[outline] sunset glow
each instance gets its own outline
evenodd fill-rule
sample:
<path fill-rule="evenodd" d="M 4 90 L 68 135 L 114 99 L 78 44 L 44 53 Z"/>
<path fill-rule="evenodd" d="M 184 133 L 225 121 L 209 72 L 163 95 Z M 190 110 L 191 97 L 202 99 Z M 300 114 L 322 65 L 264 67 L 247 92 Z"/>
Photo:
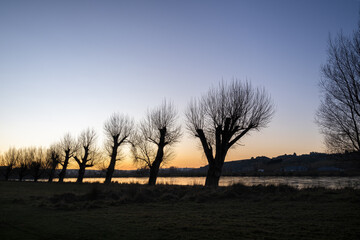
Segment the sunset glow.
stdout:
<path fill-rule="evenodd" d="M 183 135 L 181 140 L 174 148 L 176 156 L 167 166 L 186 167 L 199 167 L 207 164 L 199 143 L 185 128 L 184 110 L 191 99 L 200 96 L 221 80 L 229 81 L 233 79 L 248 80 L 255 86 L 262 86 L 270 93 L 275 105 L 275 115 L 268 127 L 243 138 L 241 144 L 227 154 L 227 161 L 245 159 L 258 156 L 274 157 L 283 154 L 325 152 L 322 139 L 314 120 L 314 115 L 319 103 L 318 81 L 321 77 L 320 68 L 325 61 L 329 33 L 336 33 L 342 30 L 348 36 L 357 25 L 359 5 L 357 1 L 275 1 L 0 1 L 0 154 L 10 147 L 47 146 L 57 141 L 68 131 L 76 137 L 86 127 L 94 127 L 98 134 L 97 145 L 102 149 L 104 136 L 103 123 L 114 112 L 128 114 L 138 123 L 144 116 L 147 110 L 158 105 L 165 99 L 172 100 L 179 113 L 178 122 L 182 124 Z M 136 169 L 127 153 L 126 158 L 118 164 L 117 169 Z M 124 152 L 129 153 L 126 146 Z"/>

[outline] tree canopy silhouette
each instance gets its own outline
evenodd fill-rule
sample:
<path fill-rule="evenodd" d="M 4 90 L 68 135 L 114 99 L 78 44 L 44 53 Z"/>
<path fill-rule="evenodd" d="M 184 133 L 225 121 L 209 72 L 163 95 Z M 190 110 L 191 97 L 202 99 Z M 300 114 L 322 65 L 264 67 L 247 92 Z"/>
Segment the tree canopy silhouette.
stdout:
<path fill-rule="evenodd" d="M 164 101 L 160 106 L 148 112 L 144 120 L 139 125 L 139 131 L 134 136 L 132 140 L 132 151 L 135 163 L 140 163 L 150 169 L 149 185 L 155 185 L 160 166 L 170 159 L 172 154 L 170 147 L 171 146 L 178 141 L 181 135 L 181 129 L 179 125 L 177 125 L 177 112 L 172 104 Z"/>
<path fill-rule="evenodd" d="M 352 151 L 360 151 L 360 68 L 360 24 L 351 37 L 345 37 L 342 32 L 335 38 L 329 40 L 327 63 L 322 66 L 322 77 L 320 81 L 320 87 L 322 95 L 321 103 L 316 116 L 316 121 L 320 127 L 321 131 L 325 137 L 325 143 L 329 151 L 333 152 Z"/>
<path fill-rule="evenodd" d="M 62 169 L 59 175 L 59 182 L 63 182 L 64 178 L 65 178 L 66 174 L 67 167 L 71 158 L 74 157 L 75 152 L 79 149 L 75 140 L 71 135 L 70 133 L 66 133 L 61 140 L 59 144 L 61 155 L 60 165 L 62 165 Z"/>
<path fill-rule="evenodd" d="M 209 165 L 205 185 L 208 186 L 217 186 L 221 175 L 222 169 L 228 150 L 234 146 L 241 138 L 253 130 L 258 130 L 267 126 L 274 112 L 274 108 L 270 97 L 263 88 L 253 88 L 249 82 L 242 82 L 235 80 L 228 84 L 221 82 L 217 88 L 212 88 L 204 95 L 201 98 L 192 100 L 188 106 L 186 113 L 187 125 L 188 130 L 200 141 Z"/>
<path fill-rule="evenodd" d="M 55 175 L 55 172 L 57 167 L 61 161 L 60 158 L 60 145 L 58 144 L 52 144 L 47 150 L 46 154 L 46 158 L 45 169 L 48 176 L 48 182 L 52 182 Z"/>
<path fill-rule="evenodd" d="M 31 174 L 34 180 L 34 182 L 37 182 L 38 180 L 42 175 L 45 169 L 46 165 L 46 149 L 45 149 L 41 147 L 36 148 L 34 147 L 28 149 L 28 155 L 32 157 L 31 158 L 29 165 L 30 174 Z"/>
<path fill-rule="evenodd" d="M 1 166 L 4 166 L 4 169 L 3 174 L 5 178 L 5 180 L 9 180 L 10 177 L 15 167 L 17 167 L 17 166 L 19 159 L 19 151 L 14 147 L 10 147 L 1 158 Z"/>
<path fill-rule="evenodd" d="M 93 167 L 98 159 L 98 153 L 95 143 L 96 145 L 96 133 L 94 129 L 92 129 L 88 128 L 80 133 L 77 144 L 79 147 L 77 151 L 74 156 L 75 161 L 76 161 L 79 166 L 78 177 L 76 182 L 81 183 L 83 180 L 85 172 L 85 169 L 89 167 Z"/>
<path fill-rule="evenodd" d="M 106 184 L 111 183 L 112 176 L 116 165 L 116 161 L 120 160 L 119 155 L 119 147 L 128 141 L 131 134 L 132 134 L 134 126 L 134 122 L 128 117 L 124 115 L 118 114 L 114 114 L 105 122 L 104 127 L 105 134 L 106 136 L 105 149 L 107 153 L 110 157 L 110 162 L 106 172 L 106 176 L 105 181 Z"/>

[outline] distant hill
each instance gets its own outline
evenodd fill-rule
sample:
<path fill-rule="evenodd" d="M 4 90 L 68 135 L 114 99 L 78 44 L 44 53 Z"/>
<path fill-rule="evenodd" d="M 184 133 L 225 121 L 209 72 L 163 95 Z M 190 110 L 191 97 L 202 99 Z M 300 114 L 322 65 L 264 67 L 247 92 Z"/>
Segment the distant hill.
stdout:
<path fill-rule="evenodd" d="M 287 154 L 278 156 L 273 158 L 262 156 L 250 159 L 225 162 L 223 168 L 223 175 L 252 175 L 256 174 L 271 175 L 290 175 L 294 174 L 309 175 L 360 175 L 360 153 L 332 154 L 318 153 L 312 152 L 310 153 L 297 156 L 296 154 L 287 155 Z M 209 165 L 205 166 L 200 168 L 206 171 Z"/>
<path fill-rule="evenodd" d="M 260 156 L 255 158 L 240 160 L 225 162 L 223 167 L 222 175 L 235 176 L 293 176 L 291 175 L 305 176 L 360 176 L 360 153 L 330 154 L 312 152 L 308 154 L 299 155 L 293 154 L 289 155 L 285 154 L 273 158 L 269 158 L 265 156 Z M 181 168 L 173 167 L 160 169 L 159 176 L 167 177 L 184 176 L 206 176 L 208 165 L 198 168 Z M 113 177 L 146 177 L 149 173 L 148 169 L 139 169 L 135 170 L 115 170 Z M 91 177 L 104 178 L 106 174 L 106 170 L 85 170 L 85 177 Z M 78 174 L 78 169 L 67 169 L 66 178 L 76 178 Z M 3 179 L 5 168 L 0 166 L 0 179 Z M 16 168 L 10 178 L 16 179 Z M 59 168 L 54 176 L 58 176 L 60 171 Z M 24 179 L 30 179 L 31 175 L 27 175 Z M 43 178 L 47 178 L 44 174 Z"/>

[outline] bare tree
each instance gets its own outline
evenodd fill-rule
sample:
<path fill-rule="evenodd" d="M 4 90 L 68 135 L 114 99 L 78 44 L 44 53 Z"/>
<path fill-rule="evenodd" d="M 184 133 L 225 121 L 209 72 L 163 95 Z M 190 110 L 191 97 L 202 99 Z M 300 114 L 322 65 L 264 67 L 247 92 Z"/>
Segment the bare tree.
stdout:
<path fill-rule="evenodd" d="M 94 129 L 89 128 L 83 131 L 82 131 L 78 138 L 78 145 L 79 147 L 77 152 L 75 153 L 74 158 L 76 162 L 77 162 L 79 166 L 79 170 L 78 177 L 76 182 L 81 183 L 83 180 L 86 168 L 94 166 L 96 162 L 98 156 L 97 150 L 95 145 L 96 141 L 96 133 Z"/>
<path fill-rule="evenodd" d="M 228 150 L 236 145 L 241 138 L 253 130 L 258 130 L 267 126 L 273 115 L 274 109 L 270 96 L 261 88 L 254 89 L 249 82 L 242 82 L 235 80 L 228 84 L 221 82 L 217 88 L 212 88 L 201 98 L 191 101 L 186 111 L 187 125 L 188 130 L 200 141 L 209 165 L 205 185 L 208 186 L 217 186 L 221 175 L 222 169 Z"/>
<path fill-rule="evenodd" d="M 52 182 L 54 177 L 57 166 L 59 165 L 61 161 L 60 158 L 60 148 L 59 144 L 54 144 L 50 146 L 51 147 L 47 150 L 46 157 L 46 167 L 45 165 L 47 176 L 48 174 L 48 182 Z"/>
<path fill-rule="evenodd" d="M 354 33 L 352 37 L 347 37 L 340 33 L 334 40 L 330 39 L 329 42 L 327 63 L 322 68 L 322 77 L 320 81 L 320 87 L 322 95 L 321 103 L 316 116 L 316 121 L 325 137 L 325 143 L 329 151 L 333 152 L 354 151 L 360 152 L 360 73 L 360 24 L 358 28 Z"/>
<path fill-rule="evenodd" d="M 23 148 L 18 150 L 17 173 L 18 172 L 19 181 L 23 181 L 24 177 L 28 175 L 30 166 L 30 163 L 33 162 L 33 161 L 35 157 L 35 148 L 31 147 L 29 148 Z"/>
<path fill-rule="evenodd" d="M 134 127 L 134 123 L 128 116 L 118 114 L 114 114 L 105 122 L 104 127 L 105 134 L 106 136 L 105 149 L 107 153 L 110 157 L 110 162 L 106 172 L 106 176 L 105 183 L 107 184 L 111 183 L 112 176 L 115 168 L 116 162 L 120 160 L 119 155 L 119 147 L 128 141 Z"/>
<path fill-rule="evenodd" d="M 45 169 L 46 159 L 46 149 L 45 149 L 41 147 L 37 148 L 33 147 L 34 148 L 28 148 L 28 156 L 31 157 L 31 160 L 29 160 L 29 171 L 33 178 L 34 182 L 37 182 L 38 180 L 42 175 Z"/>
<path fill-rule="evenodd" d="M 68 133 L 64 135 L 64 136 L 61 140 L 59 146 L 61 153 L 61 158 L 60 165 L 62 165 L 62 169 L 59 175 L 59 182 L 63 182 L 64 178 L 65 178 L 66 174 L 67 167 L 71 158 L 74 157 L 75 152 L 77 151 L 78 147 L 75 140 L 71 135 L 72 134 Z"/>
<path fill-rule="evenodd" d="M 2 157 L 1 165 L 3 168 L 3 174 L 6 181 L 9 179 L 14 169 L 17 165 L 19 154 L 18 156 L 18 151 L 16 148 L 12 147 L 7 150 Z"/>
<path fill-rule="evenodd" d="M 138 133 L 134 135 L 132 142 L 132 151 L 135 162 L 147 166 L 150 170 L 149 185 L 155 185 L 160 166 L 167 160 L 169 160 L 171 156 L 171 151 L 170 146 L 171 146 L 178 141 L 181 135 L 180 125 L 179 127 L 176 122 L 177 118 L 177 112 L 172 104 L 165 101 L 161 106 L 148 112 L 146 117 L 140 124 Z"/>

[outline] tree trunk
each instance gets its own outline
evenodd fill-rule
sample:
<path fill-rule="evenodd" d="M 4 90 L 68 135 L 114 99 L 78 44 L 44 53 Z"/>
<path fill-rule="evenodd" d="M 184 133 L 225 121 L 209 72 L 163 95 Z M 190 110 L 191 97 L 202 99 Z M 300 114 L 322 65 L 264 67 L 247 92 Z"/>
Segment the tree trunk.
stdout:
<path fill-rule="evenodd" d="M 155 160 L 153 164 L 150 168 L 150 173 L 148 185 L 152 185 L 152 186 L 156 184 L 156 182 L 159 170 L 160 164 L 161 163 L 156 163 Z"/>
<path fill-rule="evenodd" d="M 59 183 L 62 183 L 65 177 L 68 163 L 69 163 L 69 158 L 70 158 L 68 153 L 66 153 L 65 159 L 62 170 L 61 171 L 59 175 Z"/>
<path fill-rule="evenodd" d="M 23 181 L 24 176 L 25 177 L 27 169 L 25 168 L 20 168 L 19 171 L 19 180 L 20 182 Z"/>
<path fill-rule="evenodd" d="M 34 182 L 37 182 L 41 175 L 40 170 L 39 168 L 35 168 L 34 171 L 34 176 L 33 174 L 34 180 Z"/>
<path fill-rule="evenodd" d="M 7 165 L 5 172 L 5 180 L 8 181 L 12 170 L 12 167 L 8 166 Z"/>
<path fill-rule="evenodd" d="M 112 150 L 111 159 L 109 166 L 106 173 L 105 184 L 110 184 L 113 174 L 116 162 L 117 152 L 118 147 L 119 146 L 115 145 Z M 117 139 L 114 139 L 115 143 L 113 144 L 116 144 Z"/>
<path fill-rule="evenodd" d="M 77 181 L 75 182 L 79 183 L 82 183 L 84 177 L 85 171 L 85 165 L 81 165 L 79 169 Z"/>
<path fill-rule="evenodd" d="M 165 141 L 166 131 L 166 127 L 160 129 L 160 140 L 158 146 L 158 150 L 155 159 L 150 168 L 150 175 L 148 185 L 155 185 L 156 183 L 157 178 L 160 166 L 163 160 L 164 154 Z"/>
<path fill-rule="evenodd" d="M 19 180 L 20 182 L 23 181 L 24 175 L 20 174 L 19 176 Z"/>
<path fill-rule="evenodd" d="M 221 175 L 222 167 L 218 166 L 215 166 L 215 164 L 209 164 L 209 168 L 207 174 L 205 184 L 205 186 L 217 187 L 219 183 L 219 180 Z"/>
<path fill-rule="evenodd" d="M 115 161 L 112 161 L 112 158 L 111 161 L 107 170 L 106 175 L 105 182 L 103 183 L 108 184 L 112 183 L 111 182 L 112 176 L 114 171 L 115 165 Z"/>
<path fill-rule="evenodd" d="M 221 126 L 216 127 L 215 141 L 216 147 L 215 159 L 213 156 L 213 150 L 211 146 L 208 142 L 204 133 L 202 129 L 197 129 L 198 136 L 200 139 L 206 156 L 209 164 L 209 166 L 206 177 L 205 186 L 210 186 L 217 187 L 219 183 L 220 175 L 221 177 L 222 168 L 227 152 L 229 148 L 229 142 L 230 138 L 226 132 L 224 133 Z M 228 119 L 225 123 L 225 128 L 227 129 L 229 124 L 230 124 Z"/>
<path fill-rule="evenodd" d="M 55 174 L 56 166 L 55 167 L 53 166 L 50 170 L 49 175 L 48 182 L 53 182 L 54 174 Z"/>
<path fill-rule="evenodd" d="M 222 172 L 222 168 L 225 160 L 226 152 L 227 152 L 226 149 L 222 149 L 217 153 L 215 158 L 213 162 L 209 163 L 209 167 L 206 178 L 205 186 L 217 187 L 219 184 L 219 180 Z"/>
<path fill-rule="evenodd" d="M 52 170 L 49 175 L 48 182 L 52 182 L 53 180 L 53 176 L 54 174 Z"/>

